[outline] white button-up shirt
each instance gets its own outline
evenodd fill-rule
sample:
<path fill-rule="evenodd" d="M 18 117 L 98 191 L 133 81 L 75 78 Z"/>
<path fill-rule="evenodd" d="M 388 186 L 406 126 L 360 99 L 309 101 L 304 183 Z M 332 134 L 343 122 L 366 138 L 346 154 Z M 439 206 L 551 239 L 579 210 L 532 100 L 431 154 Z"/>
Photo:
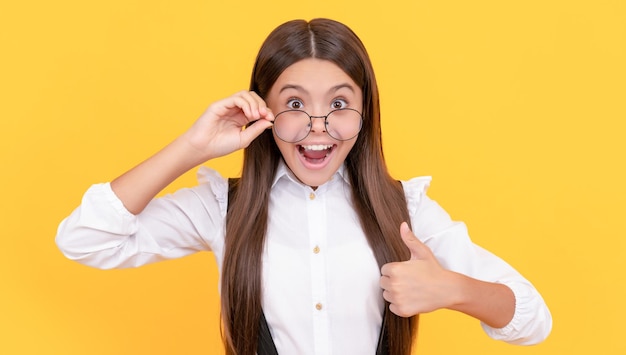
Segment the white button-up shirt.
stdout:
<path fill-rule="evenodd" d="M 351 203 L 351 190 L 343 167 L 326 183 L 314 190 L 300 183 L 284 164 L 280 164 L 270 193 L 269 220 L 263 262 L 263 309 L 279 354 L 374 354 L 380 331 L 384 303 L 379 285 L 380 271 Z M 84 264 L 100 268 L 134 267 L 161 260 L 181 257 L 199 251 L 213 251 L 220 271 L 223 259 L 228 182 L 216 172 L 202 167 L 199 172 L 200 185 L 153 200 L 142 213 L 135 215 L 128 212 L 107 183 L 94 185 L 86 192 L 81 205 L 59 225 L 56 242 L 66 256 Z M 532 344 L 542 341 L 551 331 L 551 316 L 543 300 L 534 287 L 507 263 L 471 242 L 464 224 L 452 221 L 447 213 L 425 193 L 430 181 L 428 176 L 403 182 L 413 231 L 433 252 L 443 267 L 485 281 L 503 283 L 511 288 L 516 298 L 516 310 L 512 320 L 505 328 L 495 329 L 481 324 L 486 333 L 493 338 L 517 344 Z"/>

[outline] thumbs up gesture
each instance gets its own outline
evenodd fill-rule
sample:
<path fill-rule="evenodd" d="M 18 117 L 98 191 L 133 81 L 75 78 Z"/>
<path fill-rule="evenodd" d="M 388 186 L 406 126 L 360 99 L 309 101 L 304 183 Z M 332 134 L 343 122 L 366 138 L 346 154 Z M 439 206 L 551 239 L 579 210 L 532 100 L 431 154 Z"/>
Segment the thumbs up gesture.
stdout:
<path fill-rule="evenodd" d="M 403 317 L 409 317 L 421 313 L 425 313 L 450 306 L 453 301 L 451 297 L 454 293 L 454 273 L 444 269 L 438 262 L 430 249 L 417 238 L 409 228 L 405 221 L 400 227 L 401 237 L 411 254 L 410 260 L 399 262 L 386 263 L 381 269 L 380 285 L 383 290 L 383 296 L 390 304 L 390 310 L 397 315 Z"/>

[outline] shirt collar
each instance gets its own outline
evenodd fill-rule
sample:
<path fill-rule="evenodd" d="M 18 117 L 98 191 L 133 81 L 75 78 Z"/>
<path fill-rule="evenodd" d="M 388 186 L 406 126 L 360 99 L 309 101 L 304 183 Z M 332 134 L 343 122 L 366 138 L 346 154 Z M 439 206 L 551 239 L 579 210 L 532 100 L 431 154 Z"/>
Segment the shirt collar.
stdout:
<path fill-rule="evenodd" d="M 301 185 L 302 184 L 289 168 L 286 164 L 282 158 L 278 165 L 271 187 L 273 188 L 277 182 L 284 178 L 286 178 Z M 333 174 L 333 178 L 337 177 L 342 179 L 349 184 L 349 178 L 346 169 L 345 162 L 339 168 L 335 174 Z"/>

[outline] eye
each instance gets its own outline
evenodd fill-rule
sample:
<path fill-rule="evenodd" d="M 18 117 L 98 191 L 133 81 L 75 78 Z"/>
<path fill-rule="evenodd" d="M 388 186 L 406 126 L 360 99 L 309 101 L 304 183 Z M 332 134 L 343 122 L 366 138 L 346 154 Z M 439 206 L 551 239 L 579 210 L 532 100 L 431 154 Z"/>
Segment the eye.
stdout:
<path fill-rule="evenodd" d="M 332 102 L 331 107 L 334 110 L 345 108 L 348 106 L 348 102 L 343 99 L 336 99 Z"/>
<path fill-rule="evenodd" d="M 289 109 L 295 109 L 297 110 L 302 109 L 303 105 L 302 101 L 301 100 L 296 98 L 291 98 L 293 99 L 288 100 L 287 105 Z"/>

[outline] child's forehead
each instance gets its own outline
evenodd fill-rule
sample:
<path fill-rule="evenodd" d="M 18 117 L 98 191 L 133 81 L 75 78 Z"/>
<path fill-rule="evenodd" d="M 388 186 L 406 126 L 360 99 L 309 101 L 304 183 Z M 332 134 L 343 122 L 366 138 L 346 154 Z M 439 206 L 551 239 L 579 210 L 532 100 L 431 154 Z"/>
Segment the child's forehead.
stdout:
<path fill-rule="evenodd" d="M 296 92 L 308 94 L 320 93 L 326 93 L 342 91 L 346 91 L 356 93 L 361 91 L 358 86 L 345 71 L 336 64 L 330 61 L 313 58 L 309 58 L 296 62 L 285 69 L 277 79 L 272 88 L 275 94 L 281 94 L 285 92 Z"/>

